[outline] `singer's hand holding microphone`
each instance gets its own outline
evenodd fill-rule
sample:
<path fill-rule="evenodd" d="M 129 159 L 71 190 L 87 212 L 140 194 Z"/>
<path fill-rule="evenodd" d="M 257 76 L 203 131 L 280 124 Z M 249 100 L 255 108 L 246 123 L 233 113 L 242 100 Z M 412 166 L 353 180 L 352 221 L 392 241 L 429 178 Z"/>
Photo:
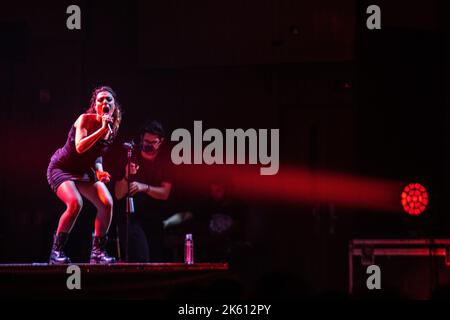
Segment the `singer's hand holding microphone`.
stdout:
<path fill-rule="evenodd" d="M 101 117 L 102 123 L 102 127 L 103 129 L 108 128 L 109 133 L 112 134 L 113 132 L 112 127 L 113 119 L 112 115 L 109 114 L 110 110 L 109 104 L 105 104 L 102 109 L 103 113 Z M 108 183 L 111 179 L 111 175 L 107 172 L 102 170 L 103 171 L 96 171 L 96 175 L 98 180 L 104 183 Z"/>
<path fill-rule="evenodd" d="M 112 115 L 109 114 L 110 108 L 107 104 L 103 106 L 103 114 L 101 118 L 102 118 L 102 128 L 108 128 L 110 134 L 114 133 L 113 132 L 112 127 L 113 119 Z"/>

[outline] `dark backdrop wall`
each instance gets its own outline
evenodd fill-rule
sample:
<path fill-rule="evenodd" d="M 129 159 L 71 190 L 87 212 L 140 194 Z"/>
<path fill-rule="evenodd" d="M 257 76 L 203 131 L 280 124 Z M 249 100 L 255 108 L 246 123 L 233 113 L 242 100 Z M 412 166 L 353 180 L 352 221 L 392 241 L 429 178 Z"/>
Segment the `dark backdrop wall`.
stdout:
<path fill-rule="evenodd" d="M 45 261 L 51 235 L 63 207 L 47 185 L 45 174 L 50 155 L 65 142 L 67 132 L 76 117 L 86 109 L 92 88 L 100 84 L 111 85 L 117 92 L 125 112 L 119 140 L 129 139 L 146 117 L 160 119 L 170 131 L 179 127 L 191 129 L 194 120 L 203 120 L 204 127 L 229 128 L 280 128 L 282 169 L 287 165 L 408 182 L 418 180 L 430 189 L 433 201 L 427 217 L 412 221 L 401 212 L 380 213 L 337 207 L 332 203 L 269 203 L 249 203 L 251 210 L 248 236 L 255 244 L 257 265 L 261 272 L 279 269 L 292 272 L 318 290 L 342 290 L 345 286 L 346 242 L 353 237 L 403 237 L 420 234 L 423 222 L 427 230 L 443 236 L 448 235 L 449 220 L 445 216 L 445 201 L 448 190 L 448 152 L 447 45 L 446 6 L 442 0 L 418 3 L 381 1 L 383 30 L 370 31 L 365 28 L 367 1 L 291 1 L 285 0 L 243 1 L 157 1 L 85 1 L 77 1 L 82 11 L 82 31 L 68 31 L 65 26 L 68 1 L 31 3 L 23 6 L 9 1 L 0 12 L 0 31 L 2 38 L 0 52 L 0 109 L 3 150 L 0 160 L 1 184 L 1 262 Z M 74 231 L 86 235 L 90 230 L 80 231 L 90 222 L 80 222 Z M 87 212 L 83 219 L 92 219 Z"/>

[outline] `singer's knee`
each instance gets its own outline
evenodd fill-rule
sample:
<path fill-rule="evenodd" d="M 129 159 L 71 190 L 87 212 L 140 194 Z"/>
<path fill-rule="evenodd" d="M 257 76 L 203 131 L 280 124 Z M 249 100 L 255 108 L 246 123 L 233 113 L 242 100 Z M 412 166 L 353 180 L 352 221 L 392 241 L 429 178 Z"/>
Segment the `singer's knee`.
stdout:
<path fill-rule="evenodd" d="M 113 208 L 113 200 L 111 196 L 107 196 L 103 202 L 105 207 L 108 211 L 112 212 Z"/>
<path fill-rule="evenodd" d="M 101 200 L 101 204 L 98 210 L 103 212 L 103 213 L 108 215 L 112 214 L 113 208 L 113 203 L 112 199 L 107 198 L 102 201 Z"/>
<path fill-rule="evenodd" d="M 83 201 L 81 197 L 75 197 L 66 202 L 67 210 L 71 215 L 78 215 L 81 210 L 83 206 Z"/>

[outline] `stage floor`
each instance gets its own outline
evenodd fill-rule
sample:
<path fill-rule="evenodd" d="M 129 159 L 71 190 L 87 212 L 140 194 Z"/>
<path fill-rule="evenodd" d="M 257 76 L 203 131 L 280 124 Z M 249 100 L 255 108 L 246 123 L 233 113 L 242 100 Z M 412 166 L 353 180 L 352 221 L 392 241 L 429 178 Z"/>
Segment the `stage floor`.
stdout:
<path fill-rule="evenodd" d="M 184 263 L 129 263 L 99 264 L 77 263 L 62 265 L 50 265 L 47 263 L 32 263 L 30 264 L 0 264 L 0 274 L 9 273 L 19 274 L 22 273 L 53 273 L 67 270 L 68 266 L 75 265 L 79 266 L 82 271 L 93 273 L 121 273 L 152 272 L 168 272 L 191 271 L 207 271 L 218 270 L 225 271 L 229 269 L 228 263 L 195 263 L 191 265 L 188 265 Z"/>
<path fill-rule="evenodd" d="M 92 264 L 51 265 L 39 263 L 33 264 L 0 264 L 0 298 L 9 298 L 54 299 L 90 299 L 94 298 L 107 299 L 176 299 L 186 296 L 190 298 L 201 298 L 211 296 L 212 290 L 222 283 L 230 280 L 230 271 L 227 263 L 196 263 L 192 265 L 187 265 L 183 263 L 117 263 L 108 265 Z M 73 283 L 74 268 L 68 269 L 72 265 L 79 266 L 80 284 L 81 289 L 69 288 L 68 282 Z"/>

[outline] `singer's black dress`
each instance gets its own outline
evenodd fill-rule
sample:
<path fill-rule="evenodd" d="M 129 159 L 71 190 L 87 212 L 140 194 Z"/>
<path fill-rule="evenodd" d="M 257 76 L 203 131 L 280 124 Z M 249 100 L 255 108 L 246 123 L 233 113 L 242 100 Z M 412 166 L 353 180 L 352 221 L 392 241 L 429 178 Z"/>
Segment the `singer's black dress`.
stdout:
<path fill-rule="evenodd" d="M 56 151 L 51 158 L 47 171 L 47 179 L 50 186 L 55 193 L 58 187 L 64 182 L 69 180 L 74 181 L 94 182 L 98 181 L 95 174 L 95 163 L 102 163 L 102 159 L 113 139 L 105 140 L 99 139 L 94 145 L 85 152 L 80 154 L 76 151 L 75 144 L 75 139 L 76 129 L 73 125 L 64 146 Z"/>

